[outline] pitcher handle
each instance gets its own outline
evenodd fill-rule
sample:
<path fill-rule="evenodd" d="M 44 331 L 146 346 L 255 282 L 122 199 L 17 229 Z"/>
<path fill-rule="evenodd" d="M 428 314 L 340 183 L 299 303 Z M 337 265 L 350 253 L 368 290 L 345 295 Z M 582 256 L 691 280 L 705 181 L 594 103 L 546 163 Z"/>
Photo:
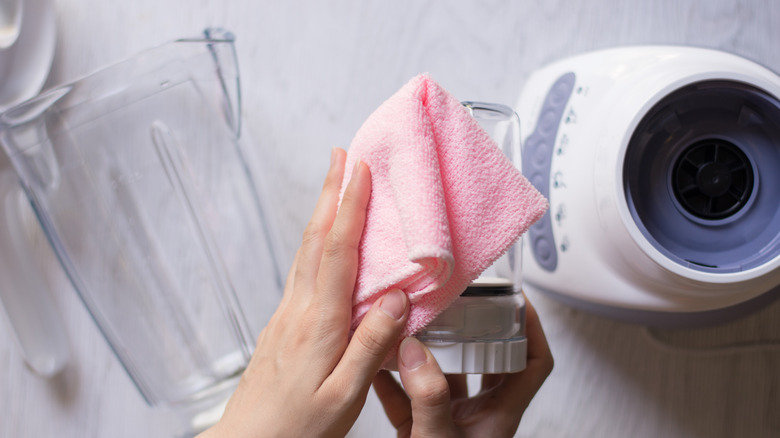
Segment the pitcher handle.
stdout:
<path fill-rule="evenodd" d="M 13 175 L 6 172 L 0 179 L 0 260 L 6 273 L 0 286 L 0 299 L 14 331 L 25 361 L 33 371 L 42 376 L 50 377 L 62 370 L 68 361 L 69 352 L 63 321 L 41 276 L 41 271 L 28 242 L 24 238 L 25 231 L 24 208 L 31 209 L 19 183 Z M 34 217 L 31 211 L 29 216 Z"/>

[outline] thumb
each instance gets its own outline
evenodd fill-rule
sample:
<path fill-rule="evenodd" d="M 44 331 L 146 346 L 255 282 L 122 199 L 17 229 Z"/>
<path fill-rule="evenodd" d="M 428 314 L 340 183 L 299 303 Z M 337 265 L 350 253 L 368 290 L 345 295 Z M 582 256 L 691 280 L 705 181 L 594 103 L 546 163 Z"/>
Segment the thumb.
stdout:
<path fill-rule="evenodd" d="M 340 381 L 350 381 L 362 388 L 367 390 L 380 367 L 394 345 L 396 345 L 407 320 L 409 311 L 409 303 L 406 294 L 400 290 L 394 289 L 389 291 L 375 303 L 363 319 L 355 331 L 345 351 L 341 360 L 332 375 L 339 377 Z"/>
<path fill-rule="evenodd" d="M 455 434 L 455 427 L 452 419 L 449 386 L 445 377 L 432 354 L 420 341 L 413 337 L 408 337 L 401 344 L 399 351 L 399 371 L 402 383 L 411 402 L 412 414 L 412 436 L 451 436 Z"/>

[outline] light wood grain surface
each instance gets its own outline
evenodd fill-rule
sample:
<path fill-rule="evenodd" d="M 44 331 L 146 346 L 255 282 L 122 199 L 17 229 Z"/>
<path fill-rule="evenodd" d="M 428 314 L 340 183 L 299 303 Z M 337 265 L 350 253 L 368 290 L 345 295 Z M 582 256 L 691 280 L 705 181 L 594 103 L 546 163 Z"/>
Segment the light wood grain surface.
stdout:
<path fill-rule="evenodd" d="M 57 0 L 59 42 L 49 85 L 71 80 L 144 49 L 215 25 L 226 27 L 236 33 L 246 122 L 258 152 L 267 160 L 266 177 L 273 182 L 278 215 L 283 219 L 280 233 L 290 254 L 296 248 L 326 172 L 330 147 L 345 146 L 368 114 L 413 75 L 427 71 L 458 98 L 514 104 L 525 79 L 534 69 L 562 57 L 599 48 L 636 44 L 682 44 L 715 48 L 742 55 L 780 72 L 780 3 L 773 0 L 647 1 L 570 0 L 540 1 L 381 1 L 145 0 L 118 2 Z M 780 437 L 780 348 L 769 348 L 698 353 L 692 348 L 780 338 L 780 302 L 740 321 L 704 329 L 647 331 L 641 327 L 605 320 L 572 309 L 542 296 L 533 295 L 556 360 L 556 368 L 526 413 L 517 437 Z M 4 313 L 0 312 L 0 437 L 134 437 L 171 436 L 177 426 L 169 413 L 148 408 L 81 305 L 64 275 L 54 268 L 45 274 L 65 319 L 72 356 L 71 366 L 53 380 L 41 379 L 25 367 Z M 395 433 L 372 394 L 350 436 L 390 437 Z M 256 309 L 252 316 L 261 322 L 272 309 Z"/>

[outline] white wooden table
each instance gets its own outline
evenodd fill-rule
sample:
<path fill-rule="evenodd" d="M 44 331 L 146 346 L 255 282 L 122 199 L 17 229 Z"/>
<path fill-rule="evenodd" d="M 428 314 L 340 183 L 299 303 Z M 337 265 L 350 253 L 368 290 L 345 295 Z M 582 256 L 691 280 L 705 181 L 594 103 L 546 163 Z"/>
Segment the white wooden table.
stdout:
<path fill-rule="evenodd" d="M 534 69 L 562 57 L 594 49 L 622 45 L 655 43 L 703 46 L 734 52 L 780 72 L 780 3 L 773 0 L 645 1 L 570 0 L 566 1 L 380 1 L 146 0 L 119 2 L 57 0 L 59 41 L 49 85 L 71 80 L 151 46 L 219 24 L 237 34 L 245 119 L 256 145 L 275 161 L 269 174 L 278 189 L 278 211 L 287 226 L 281 232 L 288 250 L 293 251 L 311 212 L 327 167 L 330 147 L 346 145 L 367 115 L 413 75 L 427 71 L 458 98 L 514 104 L 523 82 Z M 522 420 L 518 437 L 780 437 L 780 351 L 777 347 L 708 355 L 664 349 L 649 340 L 641 327 L 600 319 L 535 295 L 531 297 L 540 312 L 556 361 L 556 368 Z M 62 374 L 51 380 L 40 379 L 25 367 L 5 315 L 0 312 L 0 437 L 129 437 L 170 436 L 175 426 L 169 414 L 148 408 L 79 302 L 64 275 L 54 273 L 54 296 L 65 317 L 73 362 Z M 688 331 L 666 330 L 655 334 L 674 346 L 697 346 L 780 338 L 780 301 L 746 319 L 716 327 Z M 390 437 L 395 435 L 373 394 L 350 435 Z"/>

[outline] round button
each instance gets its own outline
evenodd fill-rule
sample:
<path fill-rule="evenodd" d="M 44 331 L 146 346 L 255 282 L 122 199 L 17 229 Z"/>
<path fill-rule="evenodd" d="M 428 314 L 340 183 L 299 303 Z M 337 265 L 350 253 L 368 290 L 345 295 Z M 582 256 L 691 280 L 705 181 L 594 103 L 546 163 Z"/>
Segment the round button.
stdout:
<path fill-rule="evenodd" d="M 549 154 L 549 147 L 547 143 L 543 141 L 536 141 L 534 147 L 533 156 L 534 164 L 538 166 L 542 166 L 546 164 L 548 160 Z"/>
<path fill-rule="evenodd" d="M 547 182 L 543 176 L 539 174 L 535 174 L 534 176 L 533 174 L 530 180 L 532 185 L 539 191 L 543 193 L 547 193 Z"/>
<path fill-rule="evenodd" d="M 565 102 L 569 95 L 573 84 L 566 80 L 561 80 L 556 84 L 551 93 L 549 101 L 554 105 L 560 105 Z"/>
<path fill-rule="evenodd" d="M 553 249 L 548 239 L 544 237 L 540 237 L 534 241 L 534 252 L 536 256 L 540 261 L 545 262 L 551 259 L 553 255 Z"/>
<path fill-rule="evenodd" d="M 545 136 L 549 136 L 557 127 L 557 119 L 556 115 L 554 111 L 549 109 L 541 116 L 539 123 L 539 132 Z"/>

